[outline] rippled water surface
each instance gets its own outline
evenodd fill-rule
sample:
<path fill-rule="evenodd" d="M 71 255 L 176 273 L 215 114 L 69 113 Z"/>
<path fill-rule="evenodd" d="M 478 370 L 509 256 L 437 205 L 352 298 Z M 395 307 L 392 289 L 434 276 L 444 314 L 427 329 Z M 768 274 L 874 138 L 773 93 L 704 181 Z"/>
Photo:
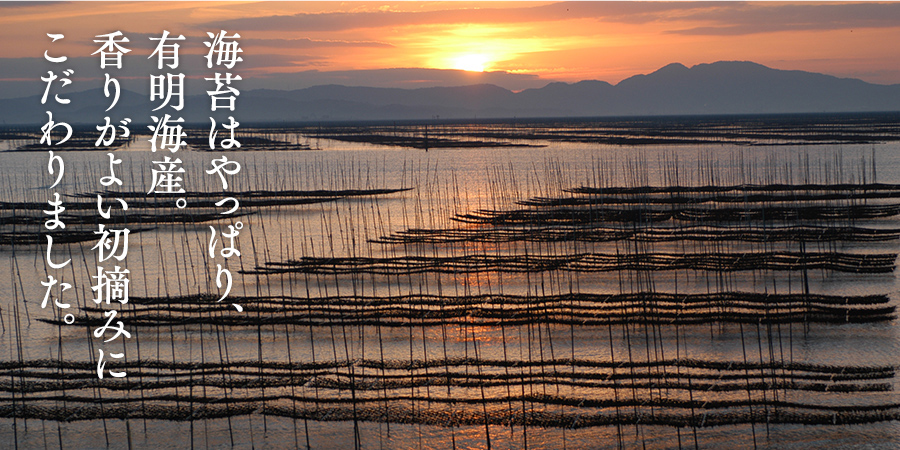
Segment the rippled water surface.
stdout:
<path fill-rule="evenodd" d="M 310 151 L 224 153 L 243 167 L 223 192 L 218 178 L 205 172 L 218 153 L 182 150 L 185 190 L 227 195 L 243 191 L 399 189 L 388 194 L 338 197 L 322 203 L 240 208 L 249 215 L 191 223 L 148 223 L 130 236 L 126 266 L 130 271 L 130 304 L 102 307 L 118 310 L 133 338 L 108 345 L 91 335 L 96 324 L 54 325 L 59 309 L 41 307 L 48 273 L 74 285 L 60 300 L 72 303 L 75 316 L 99 319 L 92 290 L 97 264 L 93 241 L 54 246 L 54 258 L 73 260 L 64 270 L 47 267 L 44 244 L 0 245 L 0 306 L 2 313 L 0 441 L 26 448 L 183 448 L 189 446 L 259 448 L 501 448 L 897 448 L 899 432 L 896 419 L 852 424 L 853 407 L 882 409 L 897 418 L 897 356 L 900 346 L 895 320 L 855 323 L 719 321 L 725 306 L 708 308 L 711 319 L 700 324 L 642 320 L 662 313 L 650 304 L 624 306 L 612 300 L 579 321 L 563 319 L 582 303 L 571 294 L 609 295 L 642 293 L 705 294 L 724 292 L 858 296 L 887 294 L 886 308 L 895 306 L 898 287 L 895 273 L 860 273 L 823 269 L 661 270 L 633 267 L 587 271 L 576 264 L 553 268 L 483 266 L 451 269 L 447 259 L 428 270 L 410 270 L 414 259 L 493 257 L 565 258 L 575 255 L 812 253 L 897 254 L 898 240 L 867 242 L 825 241 L 726 241 L 454 240 L 437 243 L 379 240 L 406 230 L 514 230 L 539 224 L 485 226 L 450 219 L 466 213 L 528 209 L 518 202 L 533 198 L 572 198 L 569 188 L 765 184 L 900 183 L 900 144 L 888 143 L 747 146 L 734 142 L 629 146 L 581 142 L 531 141 L 544 147 L 450 148 L 415 149 L 318 139 Z M 99 179 L 109 173 L 107 152 L 62 152 L 66 171 L 62 183 L 52 190 L 47 152 L 0 152 L 0 194 L 5 202 L 48 202 L 53 191 L 68 196 L 102 190 Z M 114 154 L 123 161 L 115 170 L 124 183 L 115 192 L 148 192 L 155 159 L 146 141 L 139 140 Z M 216 286 L 217 262 L 208 255 L 211 226 L 222 229 L 240 222 L 239 258 L 227 259 L 235 283 L 225 302 L 214 302 L 224 291 Z M 155 362 L 129 367 L 127 378 L 95 380 L 96 348 L 125 352 L 125 361 Z M 812 219 L 806 225 L 899 229 L 896 217 L 870 219 Z M 257 270 L 269 263 L 305 261 L 318 258 L 320 269 L 282 273 Z M 888 372 L 868 379 L 840 379 L 843 372 L 879 367 Z M 784 222 L 751 219 L 715 225 L 778 227 Z M 149 298 L 158 301 L 141 323 L 134 314 Z M 329 266 L 340 258 L 356 258 L 348 270 L 342 273 Z M 898 200 L 881 198 L 840 204 L 892 205 Z M 62 421 L 33 418 L 50 410 L 65 413 Z M 28 361 L 82 362 L 84 367 L 33 364 Z M 631 230 L 654 225 L 638 221 L 609 225 Z M 172 199 L 166 199 L 158 214 L 179 213 Z M 4 232 L 41 228 L 0 222 Z M 51 389 L 61 380 L 82 380 L 63 391 Z M 833 424 L 802 424 L 835 413 Z M 198 294 L 211 294 L 214 301 L 183 301 Z M 367 257 L 380 263 L 380 269 L 356 264 Z M 726 423 L 749 414 L 755 423 Z M 465 307 L 470 312 L 452 317 L 447 312 Z M 86 412 L 103 404 L 107 413 Z M 809 404 L 832 408 L 808 411 Z M 8 207 L 4 221 L 18 213 Z M 613 311 L 625 314 L 611 323 Z M 716 410 L 714 402 L 733 404 Z"/>

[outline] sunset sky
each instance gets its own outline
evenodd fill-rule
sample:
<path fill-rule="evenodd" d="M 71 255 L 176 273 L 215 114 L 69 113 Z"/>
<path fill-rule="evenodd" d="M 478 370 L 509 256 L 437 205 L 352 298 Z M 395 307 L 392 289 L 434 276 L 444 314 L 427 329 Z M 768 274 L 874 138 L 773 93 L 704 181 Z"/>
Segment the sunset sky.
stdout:
<path fill-rule="evenodd" d="M 572 82 L 591 78 L 615 83 L 634 74 L 648 73 L 675 61 L 689 66 L 723 60 L 749 60 L 779 69 L 812 71 L 884 84 L 900 84 L 900 3 L 800 3 L 584 2 L 392 2 L 295 3 L 291 2 L 52 2 L 30 3 L 0 2 L 0 99 L 41 93 L 45 85 L 39 80 L 49 69 L 60 69 L 44 61 L 43 53 L 69 56 L 66 67 L 75 69 L 74 80 L 86 89 L 93 88 L 101 75 L 94 36 L 120 30 L 132 41 L 120 79 L 146 84 L 147 74 L 158 72 L 153 61 L 146 60 L 156 44 L 148 39 L 165 31 L 188 38 L 182 49 L 182 71 L 193 77 L 203 77 L 206 31 L 240 33 L 245 60 L 236 71 L 246 80 L 243 87 L 293 89 L 328 83 L 355 85 L 407 87 L 493 83 L 513 90 L 541 86 L 552 80 Z M 66 38 L 53 43 L 46 33 L 63 33 Z M 388 70 L 384 69 L 457 69 L 453 70 Z"/>

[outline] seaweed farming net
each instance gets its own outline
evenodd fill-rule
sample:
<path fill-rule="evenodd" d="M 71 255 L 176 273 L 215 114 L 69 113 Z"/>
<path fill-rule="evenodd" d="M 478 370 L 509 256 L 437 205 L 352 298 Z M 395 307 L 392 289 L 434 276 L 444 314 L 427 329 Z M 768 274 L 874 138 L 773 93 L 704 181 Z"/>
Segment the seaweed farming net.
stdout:
<path fill-rule="evenodd" d="M 897 259 L 899 186 L 837 177 L 831 182 L 780 182 L 777 176 L 750 177 L 765 183 L 733 183 L 738 177 L 709 178 L 719 183 L 685 183 L 669 169 L 669 184 L 648 184 L 636 161 L 627 161 L 629 183 L 606 182 L 604 165 L 590 168 L 595 184 L 568 176 L 551 162 L 524 183 L 521 169 L 497 169 L 479 189 L 433 167 L 397 167 L 399 182 L 386 182 L 350 160 L 331 167 L 305 166 L 312 182 L 289 177 L 279 163 L 264 166 L 271 179 L 246 180 L 233 194 L 251 214 L 223 219 L 212 209 L 216 191 L 192 190 L 185 195 L 190 208 L 180 213 L 170 210 L 171 197 L 148 199 L 138 190 L 98 192 L 126 199 L 135 207 L 110 221 L 133 225 L 140 254 L 130 260 L 143 278 L 118 314 L 137 338 L 121 348 L 127 357 L 115 367 L 129 372 L 127 378 L 98 380 L 95 356 L 74 345 L 105 321 L 86 286 L 70 300 L 78 306 L 72 324 L 19 301 L 1 322 L 11 350 L 0 363 L 0 416 L 20 428 L 46 422 L 88 427 L 161 421 L 190 423 L 191 434 L 214 420 L 226 420 L 232 444 L 237 421 L 288 419 L 295 434 L 311 435 L 310 424 L 354 424 L 414 425 L 398 446 L 422 439 L 422 427 L 438 427 L 451 445 L 467 429 L 489 441 L 501 429 L 527 448 L 526 433 L 610 429 L 609 447 L 658 426 L 692 434 L 701 448 L 705 431 L 726 428 L 754 435 L 765 427 L 805 425 L 824 427 L 893 423 L 900 419 L 896 366 L 888 355 L 896 313 L 892 286 Z M 224 300 L 212 281 L 215 270 L 204 261 L 207 224 L 246 222 L 249 236 L 240 265 L 233 266 L 237 288 Z M 40 201 L 0 203 L 0 242 L 24 271 L 33 263 L 20 256 L 43 239 Z M 92 243 L 96 189 L 69 191 L 71 228 L 53 235 L 78 262 Z M 39 328 L 54 330 L 31 345 L 27 336 Z M 373 441 L 353 431 L 353 444 Z M 18 280 L 13 295 L 27 297 Z"/>

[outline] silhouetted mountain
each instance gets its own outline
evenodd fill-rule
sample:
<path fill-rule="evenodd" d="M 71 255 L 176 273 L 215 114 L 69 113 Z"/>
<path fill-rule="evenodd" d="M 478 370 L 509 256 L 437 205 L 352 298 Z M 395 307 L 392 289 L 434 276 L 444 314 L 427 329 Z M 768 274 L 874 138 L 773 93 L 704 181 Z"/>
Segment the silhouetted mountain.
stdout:
<path fill-rule="evenodd" d="M 571 84 L 555 82 L 542 88 L 513 92 L 490 84 L 412 89 L 357 87 L 326 85 L 291 91 L 261 89 L 241 92 L 235 113 L 216 111 L 217 122 L 231 114 L 243 123 L 345 120 L 393 120 L 442 118 L 563 117 L 588 116 L 740 114 L 900 111 L 900 85 L 876 85 L 857 80 L 799 71 L 776 70 L 751 62 L 718 62 L 689 67 L 677 63 L 668 65 L 650 74 L 633 76 L 615 85 L 600 81 L 583 81 Z M 74 123 L 101 124 L 108 114 L 115 121 L 128 116 L 136 123 L 148 123 L 151 115 L 169 114 L 182 117 L 188 122 L 209 123 L 210 101 L 206 94 L 186 97 L 184 110 L 176 113 L 167 107 L 157 112 L 150 112 L 159 103 L 125 90 L 115 109 L 109 113 L 103 112 L 110 103 L 99 89 L 69 95 L 71 105 L 57 105 L 52 99 L 42 106 L 38 97 L 2 101 L 0 123 L 46 123 L 46 110 L 54 110 L 54 119 Z"/>
<path fill-rule="evenodd" d="M 638 75 L 622 81 L 616 87 L 617 92 L 616 107 L 625 114 L 728 114 L 893 111 L 900 109 L 900 86 L 873 85 L 854 79 L 842 79 L 827 75 L 798 71 L 775 70 L 752 62 L 718 62 L 711 64 L 700 64 L 689 69 L 681 64 L 671 64 L 649 75 Z"/>

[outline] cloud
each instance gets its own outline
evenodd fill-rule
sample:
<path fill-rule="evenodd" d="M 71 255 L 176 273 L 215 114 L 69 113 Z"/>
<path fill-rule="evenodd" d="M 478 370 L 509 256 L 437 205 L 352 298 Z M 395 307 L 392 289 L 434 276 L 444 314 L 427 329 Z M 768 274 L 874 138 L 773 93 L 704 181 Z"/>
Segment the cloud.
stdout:
<path fill-rule="evenodd" d="M 577 19 L 594 19 L 605 22 L 640 25 L 649 23 L 674 24 L 701 22 L 705 25 L 670 30 L 669 33 L 687 35 L 738 35 L 797 30 L 822 30 L 895 27 L 900 23 L 900 3 L 870 3 L 826 4 L 746 2 L 564 2 L 537 6 L 501 8 L 464 8 L 435 11 L 401 11 L 395 10 L 348 12 L 308 13 L 243 18 L 203 23 L 201 27 L 216 27 L 229 30 L 292 31 L 300 30 L 314 32 L 421 25 L 468 23 L 473 24 L 499 24 L 554 21 Z"/>
<path fill-rule="evenodd" d="M 64 1 L 13 1 L 9 2 L 0 2 L 0 9 L 10 8 L 8 9 L 16 8 L 39 7 L 44 7 L 50 5 L 55 5 L 69 3 Z"/>
<path fill-rule="evenodd" d="M 871 3 L 839 4 L 754 4 L 725 5 L 702 10 L 683 16 L 682 19 L 710 22 L 710 25 L 669 31 L 674 34 L 728 36 L 800 30 L 831 30 L 900 27 L 900 3 L 879 4 Z"/>
<path fill-rule="evenodd" d="M 104 79 L 104 71 L 99 68 L 99 58 L 95 56 L 86 57 L 69 57 L 66 62 L 58 64 L 49 63 L 43 58 L 0 58 L 0 80 L 25 78 L 38 80 L 50 70 L 60 73 L 67 69 L 75 70 L 74 78 Z M 194 54 L 188 55 L 182 54 L 179 59 L 180 63 L 178 69 L 169 69 L 166 65 L 162 71 L 158 69 L 156 57 L 151 58 L 141 55 L 124 55 L 122 69 L 109 68 L 105 69 L 111 76 L 129 78 L 141 77 L 148 78 L 151 73 L 155 75 L 161 72 L 184 73 L 188 76 L 207 76 L 216 71 L 228 71 L 222 68 L 207 68 L 205 56 Z M 275 67 L 298 67 L 319 59 L 320 57 L 304 55 L 255 54 L 242 55 L 244 60 L 236 65 L 231 72 L 239 75 L 243 71 Z"/>
<path fill-rule="evenodd" d="M 358 86 L 411 88 L 441 86 L 457 86 L 479 84 L 493 84 L 512 90 L 541 87 L 554 80 L 531 74 L 519 74 L 503 72 L 469 72 L 457 70 L 410 68 L 335 71 L 303 70 L 323 66 L 323 61 L 314 56 L 294 55 L 254 54 L 247 56 L 232 72 L 242 76 L 243 80 L 236 87 L 242 90 L 257 89 L 299 89 L 316 85 L 337 84 Z M 0 58 L 0 98 L 14 98 L 42 94 L 47 84 L 39 79 L 52 69 L 58 76 L 64 69 L 74 69 L 73 83 L 63 89 L 58 82 L 51 86 L 51 94 L 64 94 L 102 87 L 105 79 L 96 57 L 71 57 L 62 65 L 55 65 L 40 58 Z M 149 76 L 169 72 L 187 74 L 186 91 L 203 92 L 211 87 L 203 78 L 212 76 L 215 70 L 206 68 L 205 59 L 200 55 L 183 55 L 178 70 L 157 70 L 155 58 L 137 57 L 130 58 L 126 55 L 122 70 L 106 70 L 119 80 L 123 88 L 143 94 L 149 94 Z M 279 69 L 282 73 L 266 73 L 269 68 Z"/>
<path fill-rule="evenodd" d="M 290 49 L 328 48 L 339 47 L 360 47 L 393 48 L 391 44 L 373 41 L 327 40 L 322 40 L 306 38 L 248 38 L 244 32 L 242 37 L 236 40 L 242 47 L 261 46 L 259 47 Z M 205 33 L 194 35 L 170 31 L 169 38 L 169 43 L 178 43 L 182 51 L 194 49 L 202 49 L 205 53 L 208 49 L 204 43 L 213 41 Z M 130 41 L 125 46 L 132 49 L 141 49 L 154 50 L 160 41 L 149 38 L 159 39 L 163 33 L 130 33 L 126 34 Z M 186 38 L 183 40 L 173 40 L 180 35 Z"/>
<path fill-rule="evenodd" d="M 470 72 L 458 70 L 411 68 L 394 68 L 390 69 L 335 71 L 325 71 L 311 70 L 299 72 L 274 74 L 245 79 L 245 84 L 249 89 L 262 88 L 291 90 L 326 84 L 339 84 L 351 86 L 385 87 L 394 88 L 412 88 L 442 86 L 459 86 L 479 84 L 493 84 L 512 90 L 542 87 L 554 80 L 530 74 L 517 74 L 505 72 Z"/>
<path fill-rule="evenodd" d="M 685 9 L 702 3 L 600 2 L 567 2 L 533 7 L 497 8 L 466 8 L 435 11 L 379 11 L 312 13 L 251 17 L 203 23 L 198 26 L 206 28 L 215 27 L 228 30 L 295 31 L 300 30 L 313 32 L 420 25 L 466 23 L 482 23 L 495 24 L 548 21 L 591 18 L 602 18 L 621 19 L 627 16 L 629 21 L 649 21 L 668 11 Z"/>
<path fill-rule="evenodd" d="M 58 80 L 51 87 L 51 93 L 65 93 L 102 87 L 105 79 L 104 72 L 109 72 L 112 77 L 118 79 L 124 88 L 137 92 L 149 92 L 150 76 L 168 73 L 184 73 L 188 79 L 186 89 L 201 91 L 210 88 L 210 82 L 203 79 L 213 76 L 215 72 L 227 72 L 225 69 L 207 68 L 204 55 L 181 55 L 179 68 L 158 70 L 156 58 L 149 59 L 141 55 L 124 55 L 122 70 L 112 69 L 100 70 L 98 57 L 69 57 L 65 63 L 53 64 L 41 58 L 0 58 L 0 98 L 11 98 L 28 96 L 43 92 L 47 83 L 40 80 L 51 70 L 61 78 L 64 70 L 71 69 L 75 72 L 70 78 L 74 83 L 63 88 Z M 251 80 L 260 76 L 258 72 L 264 72 L 272 68 L 284 70 L 299 70 L 317 66 L 319 57 L 304 55 L 249 54 L 229 72 L 239 75 L 245 80 Z M 239 88 L 243 90 L 245 82 L 241 81 Z"/>
<path fill-rule="evenodd" d="M 271 48 L 287 48 L 291 49 L 312 48 L 343 47 L 362 47 L 393 48 L 391 44 L 373 41 L 355 41 L 333 40 L 318 40 L 306 38 L 292 39 L 251 39 L 241 39 L 242 45 L 253 46 L 259 46 Z"/>

